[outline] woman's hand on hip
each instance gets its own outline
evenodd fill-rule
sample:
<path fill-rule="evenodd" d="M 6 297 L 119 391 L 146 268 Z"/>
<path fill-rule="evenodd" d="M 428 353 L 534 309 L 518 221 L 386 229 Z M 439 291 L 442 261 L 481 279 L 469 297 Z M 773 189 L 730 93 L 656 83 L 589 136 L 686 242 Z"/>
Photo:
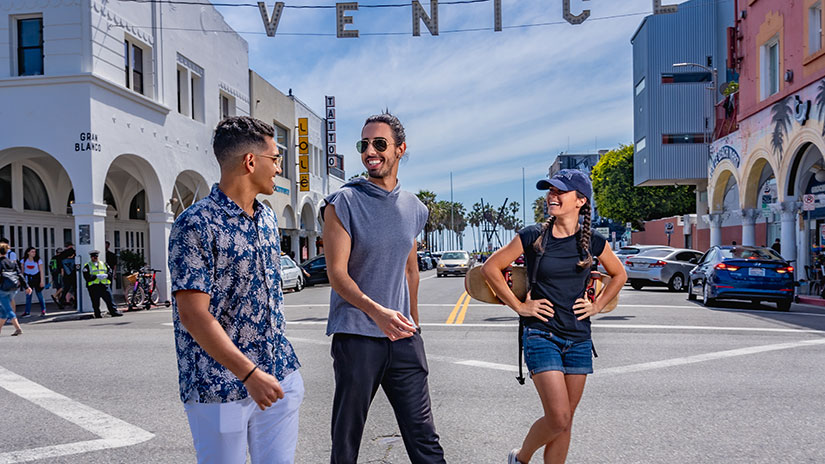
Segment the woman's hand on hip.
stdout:
<path fill-rule="evenodd" d="M 598 314 L 602 308 L 597 308 L 597 306 L 587 298 L 578 298 L 573 306 L 574 314 L 578 315 L 577 319 L 581 321 L 586 318 Z"/>
<path fill-rule="evenodd" d="M 552 303 L 549 300 L 545 299 L 532 300 L 528 294 L 526 299 L 519 307 L 516 311 L 520 316 L 529 317 L 535 317 L 543 322 L 547 322 L 549 318 L 554 317 L 554 311 Z"/>

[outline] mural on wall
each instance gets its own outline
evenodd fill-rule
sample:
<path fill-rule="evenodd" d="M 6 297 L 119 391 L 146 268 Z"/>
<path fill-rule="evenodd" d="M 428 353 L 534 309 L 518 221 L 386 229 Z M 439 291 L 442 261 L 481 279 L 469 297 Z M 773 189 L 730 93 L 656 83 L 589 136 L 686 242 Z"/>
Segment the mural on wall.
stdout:
<path fill-rule="evenodd" d="M 822 80 L 817 87 L 817 94 L 815 100 L 817 107 L 818 120 L 821 121 L 825 120 L 823 117 L 825 114 L 825 80 Z M 825 124 L 823 124 L 822 135 L 825 136 Z"/>
<path fill-rule="evenodd" d="M 775 155 L 781 158 L 786 135 L 787 135 L 792 127 L 792 119 L 794 112 L 789 98 L 785 98 L 773 105 L 771 109 L 772 117 L 771 122 L 775 125 L 771 139 L 771 145 Z"/>

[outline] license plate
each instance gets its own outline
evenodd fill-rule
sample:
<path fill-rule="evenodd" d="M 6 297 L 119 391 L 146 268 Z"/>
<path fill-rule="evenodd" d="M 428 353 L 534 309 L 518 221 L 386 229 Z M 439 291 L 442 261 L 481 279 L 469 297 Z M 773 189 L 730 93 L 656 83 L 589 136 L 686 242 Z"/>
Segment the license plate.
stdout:
<path fill-rule="evenodd" d="M 765 270 L 762 268 L 749 268 L 749 275 L 752 276 L 765 276 Z"/>

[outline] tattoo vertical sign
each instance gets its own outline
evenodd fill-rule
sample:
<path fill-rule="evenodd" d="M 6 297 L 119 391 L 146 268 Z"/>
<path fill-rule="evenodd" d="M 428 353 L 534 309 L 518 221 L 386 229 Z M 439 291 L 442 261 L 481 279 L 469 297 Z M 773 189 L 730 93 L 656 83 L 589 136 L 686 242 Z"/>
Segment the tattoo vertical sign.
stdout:
<path fill-rule="evenodd" d="M 336 131 L 335 96 L 325 96 L 326 120 L 326 148 L 327 170 L 328 174 L 331 168 L 336 166 L 336 156 L 337 152 L 336 143 Z"/>
<path fill-rule="evenodd" d="M 308 118 L 298 118 L 298 140 L 299 162 L 299 191 L 305 192 L 310 190 L 309 167 L 309 153 L 308 130 Z"/>

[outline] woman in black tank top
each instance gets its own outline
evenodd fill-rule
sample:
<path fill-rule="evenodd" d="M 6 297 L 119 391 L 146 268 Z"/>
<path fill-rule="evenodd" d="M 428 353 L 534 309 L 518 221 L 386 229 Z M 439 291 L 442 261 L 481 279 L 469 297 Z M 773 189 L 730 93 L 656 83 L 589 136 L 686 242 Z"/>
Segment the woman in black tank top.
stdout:
<path fill-rule="evenodd" d="M 544 415 L 533 424 L 521 447 L 510 451 L 507 464 L 528 463 L 536 451 L 544 447 L 544 462 L 564 462 L 569 447 L 573 414 L 582 395 L 587 375 L 592 372 L 592 347 L 589 318 L 597 313 L 619 293 L 627 278 L 623 265 L 600 235 L 590 231 L 592 186 L 587 175 L 577 170 L 561 170 L 551 178 L 539 181 L 536 188 L 548 191 L 546 199 L 550 217 L 544 224 L 523 228 L 509 244 L 494 253 L 483 266 L 483 274 L 498 297 L 520 316 L 520 323 L 525 327 L 522 335 L 526 363 L 542 403 Z M 525 256 L 532 287 L 525 302 L 519 301 L 505 282 L 501 272 L 521 255 Z M 598 258 L 612 279 L 602 293 L 592 303 L 584 294 L 594 255 Z"/>

